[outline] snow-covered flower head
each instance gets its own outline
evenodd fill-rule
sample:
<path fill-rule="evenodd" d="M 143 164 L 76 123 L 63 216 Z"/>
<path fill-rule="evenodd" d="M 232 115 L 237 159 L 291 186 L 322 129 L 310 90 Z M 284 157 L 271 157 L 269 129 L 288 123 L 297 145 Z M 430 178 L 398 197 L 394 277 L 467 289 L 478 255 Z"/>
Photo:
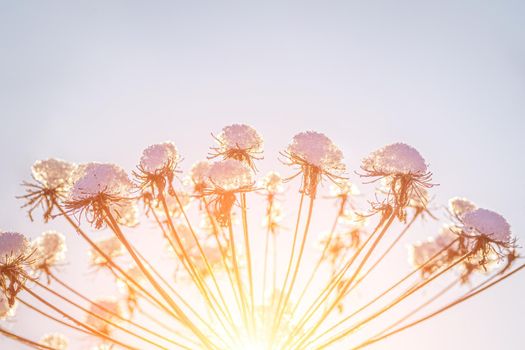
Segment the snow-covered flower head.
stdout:
<path fill-rule="evenodd" d="M 74 184 L 69 201 L 79 201 L 103 195 L 119 198 L 125 198 L 129 196 L 129 193 L 132 188 L 132 183 L 124 170 L 119 165 L 108 163 L 90 163 L 85 165 L 83 173 Z"/>
<path fill-rule="evenodd" d="M 327 136 L 322 133 L 311 131 L 307 131 L 296 134 L 293 138 L 287 149 L 288 154 L 299 161 L 318 168 L 330 173 L 339 173 L 345 170 L 345 166 L 342 162 L 343 158 L 343 153 Z"/>
<path fill-rule="evenodd" d="M 258 155 L 262 153 L 263 147 L 263 139 L 253 127 L 243 124 L 233 124 L 223 128 L 221 132 L 216 138 L 218 145 L 217 147 L 212 147 L 211 158 L 221 156 L 225 159 L 234 159 L 246 163 L 250 168 L 255 169 L 253 161 L 255 159 L 262 159 Z"/>
<path fill-rule="evenodd" d="M 28 209 L 28 214 L 31 220 L 33 219 L 32 214 L 35 209 L 40 206 L 43 210 L 43 216 L 44 222 L 48 222 L 53 217 L 52 213 L 58 202 L 64 199 L 68 196 L 69 192 L 74 181 L 73 175 L 77 169 L 76 165 L 59 159 L 52 158 L 45 160 L 40 160 L 34 163 L 32 167 L 32 176 L 35 182 L 24 182 L 23 185 L 27 194 L 17 197 L 26 201 L 23 207 Z"/>
<path fill-rule="evenodd" d="M 254 184 L 254 180 L 253 171 L 245 164 L 239 161 L 232 159 L 227 159 L 225 160 L 217 161 L 212 164 L 209 171 L 209 178 L 211 183 L 218 189 L 225 191 L 235 191 L 250 187 Z"/>
<path fill-rule="evenodd" d="M 103 320 L 107 320 L 114 323 L 118 321 L 120 317 L 123 317 L 124 315 L 123 309 L 120 301 L 114 298 L 100 298 L 95 300 L 93 304 L 91 304 L 89 310 L 92 313 L 88 313 L 85 320 L 86 324 L 98 331 L 104 334 L 110 335 L 114 327 Z M 96 315 L 100 317 L 96 317 Z"/>
<path fill-rule="evenodd" d="M 201 192 L 210 185 L 209 178 L 209 172 L 211 167 L 211 163 L 206 160 L 196 162 L 191 168 L 190 173 L 190 178 L 196 192 Z"/>
<path fill-rule="evenodd" d="M 501 243 L 509 243 L 511 240 L 511 232 L 510 225 L 503 216 L 493 211 L 481 208 L 479 208 L 468 212 L 463 215 L 462 220 L 464 230 L 470 234 L 476 236 L 480 235 L 488 237 L 491 240 Z"/>
<path fill-rule="evenodd" d="M 262 180 L 261 183 L 261 187 L 265 189 L 268 193 L 269 194 L 275 195 L 283 192 L 283 180 L 282 176 L 278 173 L 274 171 L 270 171 Z"/>
<path fill-rule="evenodd" d="M 166 171 L 173 171 L 176 167 L 180 160 L 180 156 L 177 148 L 173 142 L 168 141 L 163 143 L 155 144 L 148 147 L 144 150 L 140 162 L 140 168 L 147 173 L 153 174 Z"/>
<path fill-rule="evenodd" d="M 50 333 L 52 334 L 47 334 L 43 336 L 39 343 L 46 346 L 50 347 L 56 350 L 67 350 L 69 345 L 68 339 L 63 335 L 62 334 L 54 333 Z"/>
<path fill-rule="evenodd" d="M 362 160 L 362 167 L 365 171 L 379 173 L 385 175 L 406 174 L 417 175 L 421 176 L 428 172 L 426 162 L 419 152 L 415 148 L 403 143 L 396 143 L 387 145 L 373 152 Z"/>
<path fill-rule="evenodd" d="M 0 266 L 6 266 L 15 263 L 20 260 L 24 260 L 31 255 L 30 243 L 25 236 L 19 233 L 15 232 L 0 232 Z"/>
<path fill-rule="evenodd" d="M 104 254 L 111 259 L 122 256 L 124 252 L 124 248 L 120 240 L 116 236 L 112 236 L 107 238 L 101 239 L 95 242 L 95 243 L 100 250 Z M 88 253 L 89 255 L 90 263 L 94 266 L 102 266 L 108 263 L 106 258 L 95 249 L 91 248 Z"/>
<path fill-rule="evenodd" d="M 120 207 L 125 207 L 130 199 L 130 195 L 133 185 L 125 171 L 118 165 L 107 163 L 90 163 L 79 167 L 83 170 L 77 176 L 78 178 L 74 184 L 68 200 L 66 203 L 66 208 L 75 213 L 83 214 L 89 222 L 97 229 L 102 227 L 110 214 L 118 217 L 118 211 Z"/>
<path fill-rule="evenodd" d="M 5 294 L 1 291 L 0 292 L 0 320 L 4 320 L 8 318 L 12 317 L 15 315 L 18 303 L 16 302 L 11 305 L 10 304 L 9 300 Z"/>
<path fill-rule="evenodd" d="M 462 197 L 454 197 L 450 199 L 448 203 L 450 212 L 456 217 L 460 219 L 466 214 L 476 209 L 477 209 L 477 207 L 474 203 L 467 199 Z"/>
<path fill-rule="evenodd" d="M 68 190 L 71 185 L 71 176 L 76 169 L 76 165 L 72 163 L 60 159 L 50 158 L 49 159 L 36 161 L 31 168 L 33 178 L 46 188 L 59 190 L 64 192 Z"/>
<path fill-rule="evenodd" d="M 50 230 L 42 233 L 42 235 L 32 242 L 33 249 L 34 249 L 32 266 L 37 269 L 46 269 L 56 264 L 64 261 L 67 249 L 64 235 L 56 231 Z"/>
<path fill-rule="evenodd" d="M 402 221 L 406 220 L 406 213 L 405 209 L 416 197 L 420 197 L 419 203 L 423 205 L 424 195 L 422 189 L 429 188 L 433 186 L 430 182 L 432 174 L 428 170 L 427 165 L 424 159 L 416 149 L 404 143 L 395 143 L 383 147 L 373 152 L 363 159 L 361 168 L 365 173 L 360 176 L 370 177 L 384 180 L 387 190 L 387 204 L 381 205 L 381 209 L 387 208 L 394 208 L 393 213 Z"/>
<path fill-rule="evenodd" d="M 282 153 L 288 160 L 288 165 L 295 165 L 300 166 L 300 171 L 295 175 L 290 177 L 288 180 L 293 178 L 302 173 L 303 181 L 301 191 L 310 196 L 315 197 L 318 185 L 324 175 L 333 182 L 343 179 L 341 175 L 347 167 L 342 163 L 343 157 L 342 151 L 324 134 L 312 131 L 306 131 L 295 135 L 288 146 L 286 151 Z"/>

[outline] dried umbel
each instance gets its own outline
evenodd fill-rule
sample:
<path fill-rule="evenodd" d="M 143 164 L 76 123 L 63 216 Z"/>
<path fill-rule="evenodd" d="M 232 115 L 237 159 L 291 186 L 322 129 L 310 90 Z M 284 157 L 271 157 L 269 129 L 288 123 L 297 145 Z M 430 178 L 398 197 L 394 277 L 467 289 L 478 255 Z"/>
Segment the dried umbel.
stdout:
<path fill-rule="evenodd" d="M 243 162 L 253 169 L 255 169 L 254 160 L 262 159 L 260 156 L 263 150 L 263 139 L 253 127 L 243 124 L 233 124 L 223 128 L 220 134 L 215 138 L 219 146 L 211 148 L 212 152 L 210 154 L 211 158 L 220 157 L 224 159 L 233 159 Z"/>
<path fill-rule="evenodd" d="M 17 303 L 15 302 L 14 304 L 10 305 L 8 297 L 2 292 L 0 292 L 0 320 L 5 320 L 14 316 L 15 316 L 16 311 L 17 307 Z"/>
<path fill-rule="evenodd" d="M 361 169 L 365 172 L 361 176 L 374 178 L 373 181 L 384 180 L 388 189 L 387 192 L 386 206 L 393 209 L 393 213 L 402 221 L 406 221 L 406 213 L 404 209 L 418 196 L 420 199 L 420 204 L 424 203 L 424 196 L 423 189 L 432 187 L 431 181 L 431 174 L 428 170 L 425 160 L 415 148 L 403 143 L 395 143 L 383 147 L 373 152 L 362 160 Z"/>
<path fill-rule="evenodd" d="M 90 163 L 84 166 L 82 174 L 74 184 L 69 197 L 66 203 L 66 208 L 80 217 L 84 216 L 94 227 L 98 229 L 105 225 L 107 217 L 114 214 L 118 217 L 121 210 L 129 205 L 131 191 L 133 186 L 125 171 L 117 165 L 106 163 Z"/>
<path fill-rule="evenodd" d="M 63 262 L 64 240 L 60 234 L 48 231 L 31 244 L 20 234 L 0 234 L 1 269 L 0 319 L 12 314 L 15 300 L 24 305 L 23 312 L 35 312 L 68 328 L 72 334 L 93 337 L 96 343 L 80 347 L 100 350 L 199 349 L 227 350 L 248 349 L 361 349 L 427 320 L 499 283 L 525 267 L 513 265 L 521 259 L 507 222 L 501 215 L 477 207 L 464 199 L 453 199 L 443 227 L 435 237 L 421 241 L 422 233 L 417 231 L 411 251 L 412 268 L 408 272 L 393 263 L 394 251 L 408 235 L 421 228 L 415 225 L 426 214 L 436 219 L 443 216 L 430 214 L 430 176 L 426 163 L 415 149 L 404 144 L 389 145 L 369 155 L 363 162 L 364 176 L 380 181 L 377 187 L 360 195 L 355 184 L 344 177 L 343 154 L 328 137 L 315 131 L 297 134 L 284 153 L 287 164 L 296 167 L 297 173 L 286 180 L 273 170 L 256 182 L 254 161 L 262 157 L 262 139 L 251 126 L 233 125 L 223 129 L 212 152 L 215 162 L 197 162 L 183 178 L 192 181 L 174 181 L 182 157 L 172 143 L 156 144 L 145 150 L 132 183 L 121 168 L 112 164 L 91 163 L 77 166 L 70 176 L 67 198 L 52 195 L 53 215 L 47 214 L 47 220 L 63 221 L 71 226 L 69 239 L 81 237 L 87 242 L 92 273 L 105 274 L 104 284 L 115 283 L 119 299 L 101 299 L 77 288 L 59 276 L 60 269 L 51 268 Z M 48 346 L 0 328 L 0 333 L 37 348 Z M 38 177 L 40 187 L 62 183 Z M 382 266 L 387 269 L 388 279 L 373 273 Z M 393 323 L 373 322 L 378 317 L 393 318 Z M 321 184 L 329 179 L 331 190 Z M 409 312 L 397 307 L 402 301 Z M 161 251 L 168 244 L 171 254 Z M 326 233 L 315 238 L 314 231 Z M 356 305 L 360 297 L 367 303 Z M 86 232 L 95 228 L 104 232 Z M 371 192 L 373 200 L 364 198 Z M 60 348 L 60 343 L 47 348 Z M 319 251 L 309 249 L 318 245 Z"/>
<path fill-rule="evenodd" d="M 35 182 L 24 182 L 23 184 L 26 189 L 26 194 L 20 197 L 27 202 L 22 206 L 28 208 L 28 214 L 31 220 L 33 220 L 32 214 L 35 209 L 40 206 L 43 210 L 43 218 L 46 223 L 52 218 L 53 212 L 58 201 L 65 199 L 68 195 L 74 180 L 74 175 L 77 170 L 77 165 L 59 159 L 51 158 L 46 160 L 40 160 L 34 163 L 32 167 L 32 176 Z"/>
<path fill-rule="evenodd" d="M 16 232 L 0 232 L 0 294 L 4 294 L 7 299 L 10 307 L 14 305 L 17 294 L 21 291 L 27 279 L 31 279 L 27 271 L 32 262 L 32 253 L 29 242 L 24 235 Z"/>
<path fill-rule="evenodd" d="M 204 193 L 212 197 L 210 203 L 213 207 L 216 218 L 219 223 L 224 226 L 228 226 L 231 221 L 231 211 L 236 199 L 236 194 L 252 191 L 255 181 L 253 175 L 253 171 L 244 163 L 240 161 L 232 159 L 227 159 L 220 161 L 214 162 L 211 167 L 209 173 L 209 177 L 212 187 Z"/>
<path fill-rule="evenodd" d="M 343 152 L 324 134 L 312 131 L 305 131 L 294 136 L 286 151 L 282 153 L 286 158 L 288 165 L 297 166 L 301 167 L 299 172 L 291 178 L 302 174 L 303 181 L 302 190 L 307 196 L 315 197 L 319 183 L 323 176 L 334 182 L 342 179 L 341 174 L 346 170 L 345 166 L 342 162 L 343 158 Z"/>
<path fill-rule="evenodd" d="M 32 242 L 33 255 L 32 266 L 33 269 L 49 274 L 51 268 L 56 265 L 62 263 L 65 259 L 65 254 L 67 250 L 65 242 L 65 236 L 57 231 L 50 230 L 43 232 L 41 236 L 40 236 Z"/>
<path fill-rule="evenodd" d="M 56 350 L 67 350 L 69 346 L 69 342 L 67 338 L 63 335 L 58 333 L 50 333 L 52 334 L 47 334 L 43 336 L 39 343 L 46 346 L 50 347 Z"/>

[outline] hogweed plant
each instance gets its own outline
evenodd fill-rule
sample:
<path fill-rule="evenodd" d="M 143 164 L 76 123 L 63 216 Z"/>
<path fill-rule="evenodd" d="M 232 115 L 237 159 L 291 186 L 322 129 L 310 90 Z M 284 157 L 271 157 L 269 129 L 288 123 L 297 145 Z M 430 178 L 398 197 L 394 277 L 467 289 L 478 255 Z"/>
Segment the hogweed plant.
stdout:
<path fill-rule="evenodd" d="M 369 154 L 356 172 L 366 184 L 376 185 L 374 197 L 364 201 L 355 184 L 348 180 L 342 152 L 325 134 L 309 131 L 297 134 L 280 155 L 287 177 L 274 172 L 258 177 L 256 166 L 263 156 L 263 139 L 255 129 L 246 125 L 226 126 L 216 137 L 207 159 L 195 163 L 186 176 L 179 170 L 182 157 L 172 141 L 146 147 L 132 176 L 117 165 L 100 163 L 76 164 L 56 159 L 37 161 L 32 168 L 33 181 L 23 182 L 26 193 L 20 196 L 31 220 L 40 209 L 44 222 L 63 220 L 72 227 L 67 239 L 80 238 L 86 241 L 90 264 L 96 273 L 108 274 L 115 282 L 119 295 L 102 298 L 86 294 L 58 275 L 66 267 L 66 237 L 57 231 L 47 231 L 31 242 L 22 233 L 0 232 L 0 319 L 14 318 L 16 306 L 22 307 L 93 341 L 91 349 L 169 349 L 258 350 L 339 348 L 342 341 L 351 349 L 360 349 L 424 322 L 496 285 L 524 267 L 514 266 L 519 257 L 509 224 L 500 214 L 481 208 L 464 198 L 451 198 L 442 230 L 434 237 L 414 243 L 409 249 L 410 273 L 402 274 L 395 282 L 367 291 L 363 305 L 354 306 L 356 290 L 390 254 L 418 219 L 435 220 L 438 207 L 431 205 L 432 175 L 419 151 L 403 143 L 390 144 Z M 155 227 L 164 243 L 153 249 L 169 253 L 175 274 L 167 276 L 165 266 L 156 266 L 130 236 L 143 227 Z M 35 349 L 68 349 L 68 339 L 56 332 L 35 340 L 2 327 L 0 333 Z M 312 233 L 312 221 L 326 222 L 326 214 L 316 214 L 315 203 L 333 200 L 334 220 L 320 236 Z M 255 201 L 263 208 L 263 219 L 248 214 Z M 384 317 L 392 321 L 378 325 L 372 321 Z M 286 202 L 284 197 L 299 198 L 296 205 Z M 409 306 L 409 312 L 399 312 L 401 302 Z M 310 254 L 310 246 L 319 246 L 319 254 Z M 93 231 L 106 232 L 106 236 L 96 239 Z M 293 217 L 287 223 L 282 220 L 284 214 Z M 418 298 L 430 286 L 433 292 Z M 295 188 L 299 195 L 285 194 Z M 331 189 L 329 193 L 322 192 L 325 184 Z"/>

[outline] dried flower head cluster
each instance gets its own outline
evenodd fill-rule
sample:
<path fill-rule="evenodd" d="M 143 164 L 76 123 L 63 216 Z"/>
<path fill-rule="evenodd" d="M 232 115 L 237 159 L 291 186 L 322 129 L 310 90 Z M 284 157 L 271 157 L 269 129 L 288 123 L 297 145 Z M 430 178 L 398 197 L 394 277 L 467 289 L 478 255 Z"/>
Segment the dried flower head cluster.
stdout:
<path fill-rule="evenodd" d="M 510 277 L 525 266 L 514 264 L 521 259 L 509 224 L 500 214 L 479 207 L 463 197 L 450 199 L 447 218 L 434 238 L 417 235 L 408 255 L 413 268 L 409 272 L 385 261 L 398 256 L 392 253 L 408 235 L 419 229 L 418 220 L 439 218 L 432 206 L 431 175 L 426 162 L 416 149 L 401 142 L 385 146 L 363 157 L 360 175 L 378 183 L 369 200 L 347 176 L 342 151 L 326 135 L 312 131 L 297 133 L 281 153 L 288 168 L 259 175 L 257 164 L 263 157 L 263 138 L 253 127 L 241 123 L 223 127 L 205 160 L 194 163 L 189 172 L 179 177 L 182 156 L 172 141 L 148 146 L 137 158 L 137 166 L 131 177 L 119 165 L 102 163 L 75 164 L 53 159 L 36 162 L 32 169 L 33 181 L 24 183 L 26 194 L 21 197 L 32 219 L 35 209 L 42 208 L 44 222 L 65 221 L 71 228 L 67 240 L 80 237 L 86 242 L 90 274 L 105 274 L 103 290 L 114 288 L 111 297 L 99 297 L 59 276 L 62 270 L 73 268 L 66 265 L 65 235 L 49 229 L 31 241 L 15 232 L 0 232 L 0 319 L 13 318 L 17 303 L 23 304 L 23 312 L 34 312 L 93 342 L 80 348 L 93 350 L 182 349 L 360 349 L 426 321 Z M 35 349 L 62 350 L 81 346 L 56 333 L 49 333 L 38 340 L 0 327 L 0 333 Z M 397 280 L 377 279 L 374 271 L 383 268 Z M 390 318 L 391 325 L 371 322 L 380 317 Z M 364 305 L 356 308 L 358 298 L 366 298 Z M 405 300 L 408 310 L 396 307 Z M 313 246 L 320 250 L 315 255 L 308 248 Z M 451 282 L 442 290 L 443 279 Z M 319 226 L 321 235 L 312 237 Z M 428 296 L 436 288 L 436 296 Z"/>

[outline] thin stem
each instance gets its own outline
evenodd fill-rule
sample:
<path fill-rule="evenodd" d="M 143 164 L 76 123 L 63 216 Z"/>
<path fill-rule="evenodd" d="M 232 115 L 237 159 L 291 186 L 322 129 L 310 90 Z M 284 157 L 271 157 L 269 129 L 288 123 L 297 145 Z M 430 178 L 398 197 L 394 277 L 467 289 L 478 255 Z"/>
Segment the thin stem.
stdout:
<path fill-rule="evenodd" d="M 44 345 L 40 344 L 29 339 L 8 331 L 1 327 L 0 328 L 0 333 L 5 336 L 30 347 L 36 349 L 52 350 L 56 350 L 57 349 Z"/>

